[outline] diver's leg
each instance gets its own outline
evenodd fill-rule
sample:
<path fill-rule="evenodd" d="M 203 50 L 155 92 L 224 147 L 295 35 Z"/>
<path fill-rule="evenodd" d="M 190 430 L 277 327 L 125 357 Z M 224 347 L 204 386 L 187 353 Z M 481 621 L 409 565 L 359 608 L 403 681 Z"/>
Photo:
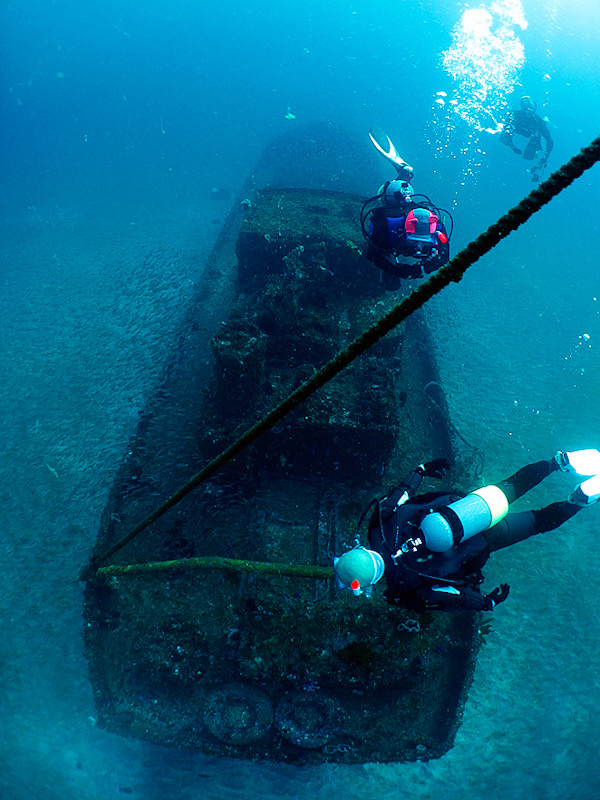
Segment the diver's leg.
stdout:
<path fill-rule="evenodd" d="M 510 504 L 520 497 L 551 474 L 560 468 L 555 458 L 537 462 L 527 465 L 508 478 L 496 484 L 502 490 Z"/>
<path fill-rule="evenodd" d="M 498 550 L 524 540 L 536 534 L 556 529 L 581 510 L 582 506 L 566 501 L 560 501 L 549 505 L 539 510 L 513 513 L 509 513 L 506 517 L 493 527 L 483 532 L 484 537 L 488 543 L 491 552 Z"/>
<path fill-rule="evenodd" d="M 523 152 L 523 159 L 528 160 L 533 160 L 538 152 L 541 148 L 541 140 L 539 134 L 535 134 L 529 141 Z"/>

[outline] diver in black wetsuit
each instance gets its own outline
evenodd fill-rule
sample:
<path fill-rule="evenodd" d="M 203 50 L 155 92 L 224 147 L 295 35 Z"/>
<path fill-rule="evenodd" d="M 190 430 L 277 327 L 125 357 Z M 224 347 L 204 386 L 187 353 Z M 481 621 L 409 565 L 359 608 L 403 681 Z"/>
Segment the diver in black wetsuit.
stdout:
<path fill-rule="evenodd" d="M 349 588 L 357 595 L 367 591 L 382 577 L 386 578 L 387 588 L 383 595 L 389 603 L 414 610 L 473 611 L 490 610 L 509 596 L 509 585 L 503 584 L 485 596 L 478 588 L 483 581 L 481 570 L 491 553 L 542 532 L 553 530 L 576 514 L 583 507 L 600 501 L 600 451 L 593 449 L 567 453 L 559 452 L 552 459 L 529 464 L 504 481 L 465 495 L 457 491 L 415 494 L 424 476 L 441 478 L 450 466 L 445 459 L 438 459 L 416 467 L 392 492 L 376 502 L 376 508 L 369 522 L 368 533 L 370 548 L 356 547 L 333 561 L 339 588 Z M 510 504 L 557 470 L 588 477 L 563 501 L 556 502 L 539 510 L 508 513 Z"/>
<path fill-rule="evenodd" d="M 361 212 L 361 227 L 368 246 L 366 257 L 383 271 L 382 281 L 385 288 L 394 290 L 399 288 L 402 279 L 420 278 L 435 271 L 449 261 L 449 243 L 452 232 L 446 229 L 443 219 L 445 214 L 452 221 L 450 213 L 435 206 L 426 195 L 415 194 L 410 183 L 414 174 L 413 168 L 400 157 L 388 136 L 377 128 L 371 128 L 369 135 L 375 147 L 397 170 L 397 179 L 383 183 L 376 195 L 364 202 Z"/>
<path fill-rule="evenodd" d="M 532 180 L 537 181 L 545 167 L 554 145 L 547 123 L 537 114 L 537 107 L 534 101 L 528 96 L 524 96 L 520 102 L 520 109 L 510 111 L 506 116 L 502 132 L 500 136 L 500 141 L 511 148 L 517 154 L 522 155 L 525 160 L 533 161 L 539 155 L 539 160 L 531 170 Z M 523 136 L 529 140 L 523 151 L 513 143 L 513 135 Z M 542 138 L 545 146 L 545 154 L 542 146 Z"/>

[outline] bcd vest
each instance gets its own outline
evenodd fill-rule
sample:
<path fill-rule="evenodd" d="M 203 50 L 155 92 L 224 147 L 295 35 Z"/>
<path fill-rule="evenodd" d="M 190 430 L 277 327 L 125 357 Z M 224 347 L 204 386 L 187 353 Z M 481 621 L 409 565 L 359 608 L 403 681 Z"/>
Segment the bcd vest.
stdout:
<path fill-rule="evenodd" d="M 462 581 L 474 573 L 478 583 L 478 574 L 489 554 L 489 546 L 483 535 L 479 534 L 441 553 L 433 553 L 422 544 L 401 553 L 401 546 L 409 539 L 416 540 L 419 536 L 419 523 L 428 512 L 439 509 L 459 499 L 462 495 L 454 493 L 431 493 L 417 496 L 400 506 L 387 505 L 384 499 L 370 519 L 368 536 L 371 547 L 382 555 L 385 565 L 385 576 L 390 590 L 395 594 L 409 592 L 424 582 Z"/>

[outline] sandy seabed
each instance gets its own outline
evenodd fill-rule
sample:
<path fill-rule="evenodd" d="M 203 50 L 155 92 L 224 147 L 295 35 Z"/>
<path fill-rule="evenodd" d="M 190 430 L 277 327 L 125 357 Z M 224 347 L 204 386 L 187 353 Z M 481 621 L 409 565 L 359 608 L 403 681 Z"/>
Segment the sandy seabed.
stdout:
<path fill-rule="evenodd" d="M 564 528 L 495 555 L 486 569 L 489 587 L 506 580 L 513 587 L 509 601 L 494 612 L 494 629 L 480 655 L 463 722 L 452 750 L 438 761 L 405 765 L 328 766 L 312 769 L 216 760 L 117 737 L 98 728 L 82 640 L 82 586 L 76 575 L 89 554 L 111 482 L 145 400 L 158 380 L 194 283 L 202 269 L 227 208 L 216 203 L 178 208 L 176 214 L 87 215 L 73 210 L 32 209 L 3 226 L 0 424 L 2 428 L 2 494 L 0 685 L 0 795 L 7 800 L 110 800 L 123 796 L 162 800 L 223 799 L 251 795 L 264 798 L 366 797 L 414 800 L 440 796 L 448 800 L 590 800 L 599 796 L 600 624 L 597 617 L 599 509 L 586 510 Z M 496 303 L 498 288 L 492 281 L 481 287 L 475 274 L 431 303 L 429 314 L 454 424 L 474 451 L 485 453 L 482 478 L 489 482 L 505 477 L 521 465 L 566 449 L 600 444 L 600 424 L 588 408 L 600 375 L 581 350 L 562 341 L 556 322 L 563 306 L 572 310 L 578 288 L 572 286 L 573 298 L 523 290 L 507 308 Z M 568 476 L 555 475 L 520 504 L 531 508 L 564 497 L 574 483 Z"/>

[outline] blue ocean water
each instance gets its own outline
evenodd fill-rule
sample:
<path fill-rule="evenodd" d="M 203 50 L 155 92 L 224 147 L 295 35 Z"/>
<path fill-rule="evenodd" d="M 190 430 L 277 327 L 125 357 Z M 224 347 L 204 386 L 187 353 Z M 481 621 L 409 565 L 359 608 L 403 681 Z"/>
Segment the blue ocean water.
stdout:
<path fill-rule="evenodd" d="M 495 555 L 487 567 L 488 584 L 511 583 L 511 599 L 494 613 L 494 630 L 481 654 L 455 747 L 438 762 L 303 769 L 205 759 L 114 736 L 97 727 L 82 639 L 80 567 L 89 554 L 112 479 L 141 410 L 174 341 L 190 292 L 235 197 L 267 144 L 294 127 L 326 120 L 365 137 L 370 125 L 380 124 L 415 168 L 415 187 L 453 211 L 455 253 L 533 187 L 525 162 L 452 109 L 472 99 L 488 121 L 525 93 L 535 98 L 556 142 L 549 165 L 553 170 L 598 134 L 600 7 L 591 0 L 495 0 L 471 5 L 491 18 L 466 38 L 470 52 L 460 51 L 465 74 L 453 78 L 443 66 L 443 54 L 458 44 L 469 3 L 410 0 L 232 3 L 220 6 L 188 1 L 87 3 L 7 0 L 2 4 L 2 183 L 1 346 L 2 507 L 0 792 L 6 799 L 233 798 L 252 792 L 265 798 L 361 797 L 370 793 L 382 798 L 510 798 L 584 800 L 600 795 L 599 742 L 598 509 L 587 509 L 562 529 Z M 430 304 L 430 319 L 454 424 L 467 441 L 485 454 L 484 477 L 491 482 L 559 449 L 600 446 L 598 408 L 600 320 L 597 269 L 598 167 L 594 167 Z M 524 508 L 563 498 L 571 486 L 564 476 L 555 476 L 521 502 Z M 381 174 L 365 177 L 364 192 L 388 175 L 382 160 Z M 517 41 L 522 47 L 523 61 L 510 64 Z M 144 259 L 159 248 L 164 258 Z"/>

